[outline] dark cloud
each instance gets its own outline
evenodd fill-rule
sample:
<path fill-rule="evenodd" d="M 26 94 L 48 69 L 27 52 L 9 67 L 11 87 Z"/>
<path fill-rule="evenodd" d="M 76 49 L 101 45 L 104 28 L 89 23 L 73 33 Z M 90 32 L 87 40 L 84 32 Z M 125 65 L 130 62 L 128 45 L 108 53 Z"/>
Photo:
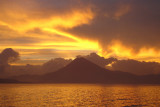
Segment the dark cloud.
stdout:
<path fill-rule="evenodd" d="M 10 48 L 6 48 L 8 49 L 4 49 L 0 54 L 0 72 L 4 72 L 9 65 L 9 63 L 11 63 L 17 61 L 19 58 L 19 53 Z"/>
<path fill-rule="evenodd" d="M 42 68 L 44 72 L 45 73 L 57 71 L 57 70 L 62 68 L 68 64 L 72 61 L 71 59 L 57 58 L 53 59 L 52 59 L 47 62 L 43 64 Z"/>
<path fill-rule="evenodd" d="M 134 60 L 128 59 L 130 60 L 119 60 L 112 64 L 112 69 L 115 70 L 127 72 L 139 75 L 155 74 L 159 74 L 160 72 L 160 63 L 154 62 L 144 62 L 144 61 L 142 62 Z"/>
<path fill-rule="evenodd" d="M 8 63 L 11 63 L 18 60 L 19 58 L 19 53 L 10 48 L 6 48 L 8 49 L 5 49 L 1 52 L 0 57 L 0 64 L 3 65 L 8 65 Z"/>
<path fill-rule="evenodd" d="M 147 47 L 147 48 L 151 47 L 155 48 L 159 50 L 160 46 L 159 42 L 160 38 L 160 30 L 159 32 L 160 23 L 159 18 L 160 20 L 160 12 L 159 14 L 160 9 L 159 5 L 160 1 L 158 0 L 150 1 L 152 0 L 141 0 L 143 1 L 135 0 L 105 0 L 101 0 L 99 1 L 93 0 L 92 4 L 96 6 L 95 7 L 96 16 L 90 25 L 84 25 L 76 27 L 68 31 L 73 33 L 75 33 L 74 34 L 84 38 L 89 38 L 94 40 L 98 40 L 101 45 L 102 45 L 103 49 L 107 51 L 107 48 L 110 43 L 114 40 L 118 40 L 122 42 L 122 44 L 133 49 L 135 52 L 142 48 L 143 47 Z"/>
<path fill-rule="evenodd" d="M 115 61 L 117 61 L 117 59 L 115 58 L 111 58 L 113 57 L 105 59 L 104 57 L 101 57 L 95 53 L 90 53 L 89 55 L 85 55 L 85 56 L 78 55 L 77 57 L 83 57 L 92 62 L 102 67 L 104 67 L 109 64 Z"/>

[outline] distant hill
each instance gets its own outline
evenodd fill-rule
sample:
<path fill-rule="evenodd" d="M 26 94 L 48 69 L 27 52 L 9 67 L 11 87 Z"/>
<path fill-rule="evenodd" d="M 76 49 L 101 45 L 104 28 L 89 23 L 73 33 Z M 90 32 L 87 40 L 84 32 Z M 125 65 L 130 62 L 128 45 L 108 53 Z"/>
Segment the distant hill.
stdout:
<path fill-rule="evenodd" d="M 90 83 L 109 84 L 160 84 L 160 75 L 149 75 L 139 76 L 125 72 L 117 71 L 111 71 L 101 67 L 91 62 L 84 58 L 77 58 L 74 60 L 69 64 L 63 68 L 55 72 L 54 71 L 50 73 L 43 75 L 24 75 L 13 77 L 12 78 L 12 79 L 24 82 L 37 83 Z"/>
<path fill-rule="evenodd" d="M 21 75 L 19 76 L 15 76 L 9 77 L 12 79 L 26 83 L 35 83 L 39 82 L 39 81 L 41 78 L 41 76 L 37 75 Z"/>
<path fill-rule="evenodd" d="M 111 71 L 101 67 L 83 58 L 76 58 L 75 60 L 70 63 L 70 64 L 63 68 L 55 72 L 50 73 L 45 75 L 41 77 L 40 81 L 42 82 L 53 83 L 111 83 L 109 84 L 116 83 L 135 83 L 135 81 L 137 78 L 137 76 L 135 75 L 124 72 L 116 71 Z"/>
<path fill-rule="evenodd" d="M 11 79 L 0 79 L 0 83 L 21 83 L 19 81 Z"/>

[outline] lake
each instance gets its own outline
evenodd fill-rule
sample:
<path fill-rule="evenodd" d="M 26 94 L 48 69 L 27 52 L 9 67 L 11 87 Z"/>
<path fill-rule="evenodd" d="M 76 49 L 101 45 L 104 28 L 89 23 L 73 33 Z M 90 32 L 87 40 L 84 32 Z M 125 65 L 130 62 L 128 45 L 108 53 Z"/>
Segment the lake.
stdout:
<path fill-rule="evenodd" d="M 138 85 L 107 85 L 81 84 L 0 84 L 0 107 L 82 107 L 114 107 L 160 107 L 160 86 Z"/>

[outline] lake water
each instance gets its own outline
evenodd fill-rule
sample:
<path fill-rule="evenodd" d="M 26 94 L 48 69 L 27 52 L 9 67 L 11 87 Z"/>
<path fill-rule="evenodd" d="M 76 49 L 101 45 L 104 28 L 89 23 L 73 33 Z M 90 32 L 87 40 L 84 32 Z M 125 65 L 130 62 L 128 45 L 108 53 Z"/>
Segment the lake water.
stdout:
<path fill-rule="evenodd" d="M 0 107 L 82 107 L 114 107 L 160 107 L 160 86 L 130 85 L 102 85 L 82 84 L 0 84 Z"/>

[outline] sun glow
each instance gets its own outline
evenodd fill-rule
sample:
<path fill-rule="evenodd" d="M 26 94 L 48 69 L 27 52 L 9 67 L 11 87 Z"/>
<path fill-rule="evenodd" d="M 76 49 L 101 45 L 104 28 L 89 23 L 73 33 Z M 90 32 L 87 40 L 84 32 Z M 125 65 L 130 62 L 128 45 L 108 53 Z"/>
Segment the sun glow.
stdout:
<path fill-rule="evenodd" d="M 93 40 L 91 36 L 86 35 L 86 38 L 81 38 L 80 35 L 74 35 L 67 30 L 84 25 L 91 25 L 97 15 L 97 11 L 93 11 L 94 9 L 89 5 L 83 6 L 83 8 L 78 7 L 78 8 L 67 9 L 62 12 L 58 10 L 54 11 L 55 10 L 50 9 L 44 13 L 42 12 L 45 10 L 38 11 L 35 9 L 34 4 L 30 7 L 26 6 L 27 7 L 21 7 L 21 5 L 16 5 L 13 3 L 10 4 L 11 6 L 7 3 L 5 10 L 1 12 L 0 17 L 0 25 L 1 29 L 0 31 L 2 40 L 0 44 L 0 50 L 7 48 L 12 48 L 18 50 L 22 56 L 25 55 L 31 57 L 33 53 L 34 55 L 36 50 L 53 50 L 64 51 L 68 54 L 73 54 L 66 51 L 73 51 L 79 50 L 83 52 L 86 51 L 93 52 L 97 52 L 101 56 L 108 58 L 109 57 L 116 57 L 119 59 L 135 59 L 141 61 L 156 61 L 160 62 L 160 51 L 158 51 L 152 47 L 147 48 L 143 46 L 138 52 L 134 52 L 133 47 L 124 45 L 121 40 L 114 40 L 109 43 L 104 44 L 101 48 L 100 40 Z M 131 9 L 130 5 L 122 5 L 113 15 L 113 19 L 116 19 L 117 22 L 127 14 L 129 13 Z M 109 16 L 105 19 L 109 20 Z M 31 50 L 28 52 L 23 50 Z M 28 1 L 32 4 L 34 2 Z"/>
<path fill-rule="evenodd" d="M 36 29 L 34 28 L 47 29 L 54 29 L 58 27 L 59 28 L 63 28 L 67 29 L 75 27 L 81 25 L 85 24 L 89 24 L 92 19 L 94 18 L 94 13 L 90 10 L 92 9 L 88 8 L 84 10 L 74 10 L 69 13 L 65 13 L 62 15 L 53 14 L 53 16 L 51 16 L 48 18 L 32 18 L 27 14 L 21 15 L 23 14 L 16 12 L 18 13 L 13 14 L 13 12 L 9 10 L 7 15 L 15 20 L 11 22 L 10 19 L 9 19 L 5 21 L 0 21 L 0 25 L 4 25 L 7 26 L 12 29 L 16 31 L 24 33 L 25 32 L 29 30 Z"/>
<path fill-rule="evenodd" d="M 32 38 L 37 42 L 27 42 L 27 44 L 19 43 L 21 44 L 15 43 L 17 44 L 11 43 L 13 42 L 1 45 L 1 49 L 5 49 L 7 47 L 12 47 L 13 49 L 20 50 L 20 54 L 22 55 L 26 55 L 30 56 L 30 55 L 35 53 L 34 50 L 45 49 L 62 51 L 63 50 L 73 50 L 92 51 L 96 52 L 99 48 L 98 42 L 97 41 L 93 41 L 86 38 L 86 39 L 79 38 L 75 35 L 70 34 L 62 30 L 65 29 L 71 29 L 71 28 L 85 24 L 90 24 L 90 23 L 94 17 L 94 14 L 90 7 L 86 7 L 83 9 L 76 9 L 65 12 L 63 14 L 55 13 L 51 14 L 51 16 L 47 17 L 41 17 L 29 14 L 26 10 L 21 9 L 17 9 L 15 13 L 12 9 L 7 11 L 7 18 L 4 20 L 0 20 L 0 25 L 1 25 L 5 26 L 11 30 L 12 30 L 17 33 L 12 35 L 11 34 L 11 38 L 16 38 L 12 40 L 15 40 L 20 37 L 23 38 Z M 38 33 L 34 33 L 35 31 L 33 30 L 38 29 Z M 22 50 L 30 50 L 30 52 L 25 52 Z M 9 21 L 12 17 L 13 21 Z M 32 33 L 27 33 L 30 32 Z M 18 37 L 17 34 L 19 35 Z"/>
<path fill-rule="evenodd" d="M 39 44 L 40 45 L 47 46 L 45 45 L 50 46 L 54 45 L 67 46 L 73 46 L 73 47 L 71 47 L 74 51 L 74 48 L 72 48 L 75 47 L 75 50 L 82 50 L 80 49 L 84 50 L 82 49 L 87 50 L 98 50 L 99 48 L 98 42 L 94 41 L 91 41 L 79 38 L 70 34 L 60 31 L 53 29 L 45 28 L 42 30 L 47 31 L 53 33 L 55 33 L 62 36 L 70 38 L 76 41 L 74 42 L 63 42 L 59 43 L 47 42 Z"/>
<path fill-rule="evenodd" d="M 133 59 L 141 61 L 153 61 L 160 62 L 160 51 L 155 50 L 157 49 L 151 48 L 145 48 L 145 47 L 140 49 L 138 52 L 134 52 L 133 48 L 125 46 L 119 41 L 115 40 L 117 41 L 113 41 L 109 46 L 108 44 L 107 49 L 99 49 L 98 55 L 99 53 L 99 55 L 107 58 L 110 57 L 117 57 L 119 59 Z"/>

